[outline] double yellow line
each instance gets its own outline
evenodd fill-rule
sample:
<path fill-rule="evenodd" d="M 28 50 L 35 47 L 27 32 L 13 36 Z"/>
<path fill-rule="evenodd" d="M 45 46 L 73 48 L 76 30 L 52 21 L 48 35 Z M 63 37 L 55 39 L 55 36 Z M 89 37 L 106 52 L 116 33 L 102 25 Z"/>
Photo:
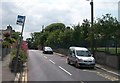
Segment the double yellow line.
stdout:
<path fill-rule="evenodd" d="M 23 83 L 27 83 L 27 63 L 25 63 L 25 67 L 23 73 L 22 74 L 22 78 L 21 82 Z"/>
<path fill-rule="evenodd" d="M 16 77 L 15 78 L 14 83 L 19 83 L 20 80 L 20 83 L 27 83 L 27 63 L 25 63 L 24 66 L 25 66 L 22 73 L 21 72 L 21 76 L 20 73 L 17 73 Z"/>

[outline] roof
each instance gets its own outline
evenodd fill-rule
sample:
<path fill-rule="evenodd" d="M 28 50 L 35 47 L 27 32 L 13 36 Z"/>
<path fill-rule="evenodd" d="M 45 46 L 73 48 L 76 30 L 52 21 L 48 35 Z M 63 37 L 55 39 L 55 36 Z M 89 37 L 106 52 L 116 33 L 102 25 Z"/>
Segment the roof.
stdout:
<path fill-rule="evenodd" d="M 68 49 L 80 50 L 88 51 L 88 49 L 84 47 L 71 47 Z"/>

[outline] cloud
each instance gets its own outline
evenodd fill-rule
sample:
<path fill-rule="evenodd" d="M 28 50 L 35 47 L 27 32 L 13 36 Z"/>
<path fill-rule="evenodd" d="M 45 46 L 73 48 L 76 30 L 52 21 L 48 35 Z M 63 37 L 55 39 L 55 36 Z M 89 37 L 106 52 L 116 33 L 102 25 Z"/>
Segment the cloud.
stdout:
<path fill-rule="evenodd" d="M 42 25 L 46 26 L 52 23 L 59 22 L 65 23 L 67 25 L 76 24 L 80 22 L 81 23 L 83 19 L 89 19 L 90 21 L 90 14 L 91 10 L 89 2 L 88 2 L 85 0 L 50 0 L 4 0 L 4 1 L 2 0 L 2 7 L 0 7 L 0 13 L 2 10 L 2 25 L 0 25 L 1 26 L 4 28 L 5 27 L 9 24 L 11 24 L 16 31 L 21 31 L 21 26 L 16 25 L 16 21 L 18 13 L 20 15 L 25 15 L 26 17 L 26 19 L 24 31 L 23 37 L 24 35 L 24 39 L 28 37 L 30 37 L 30 33 L 35 32 L 41 31 L 41 29 Z M 106 2 L 103 0 L 94 0 L 94 16 L 97 17 L 107 13 L 113 13 L 111 14 L 117 16 L 117 7 L 116 5 L 118 0 L 110 0 L 114 2 L 115 3 L 109 2 L 111 1 L 106 0 Z"/>
<path fill-rule="evenodd" d="M 13 29 L 16 29 L 18 32 L 21 28 L 17 26 L 16 26 L 17 12 L 15 12 L 19 10 L 17 8 L 13 3 L 9 2 L 2 2 L 2 5 L 0 9 L 2 10 L 2 14 L 1 12 L 2 16 L 2 22 L 0 26 L 3 28 L 1 29 L 6 29 L 6 26 L 10 24 L 11 25 L 15 28 Z"/>

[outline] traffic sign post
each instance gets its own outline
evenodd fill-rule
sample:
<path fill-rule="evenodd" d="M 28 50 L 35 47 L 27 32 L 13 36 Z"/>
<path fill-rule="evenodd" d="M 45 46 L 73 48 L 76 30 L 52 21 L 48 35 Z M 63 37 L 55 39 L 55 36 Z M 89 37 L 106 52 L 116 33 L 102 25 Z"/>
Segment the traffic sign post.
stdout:
<path fill-rule="evenodd" d="M 19 41 L 18 39 L 18 44 L 17 48 L 16 59 L 14 70 L 16 76 L 18 62 L 19 53 L 21 46 L 23 37 L 22 36 L 25 22 L 25 18 L 27 17 L 19 15 L 18 15 L 16 24 L 21 25 L 22 26 L 22 30 L 20 36 L 21 34 L 20 39 Z"/>

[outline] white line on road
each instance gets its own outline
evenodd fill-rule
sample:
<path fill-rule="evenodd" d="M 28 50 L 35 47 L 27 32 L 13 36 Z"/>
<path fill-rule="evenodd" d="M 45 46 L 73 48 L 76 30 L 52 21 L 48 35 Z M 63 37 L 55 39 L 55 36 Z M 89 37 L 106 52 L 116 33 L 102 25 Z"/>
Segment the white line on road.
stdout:
<path fill-rule="evenodd" d="M 79 82 L 83 83 L 85 82 L 81 81 Z"/>
<path fill-rule="evenodd" d="M 49 61 L 54 64 L 55 64 L 55 62 L 49 59 Z"/>
<path fill-rule="evenodd" d="M 47 57 L 45 56 L 43 57 L 47 59 Z"/>
<path fill-rule="evenodd" d="M 72 75 L 72 74 L 60 66 L 58 67 L 65 72 L 70 75 Z"/>

